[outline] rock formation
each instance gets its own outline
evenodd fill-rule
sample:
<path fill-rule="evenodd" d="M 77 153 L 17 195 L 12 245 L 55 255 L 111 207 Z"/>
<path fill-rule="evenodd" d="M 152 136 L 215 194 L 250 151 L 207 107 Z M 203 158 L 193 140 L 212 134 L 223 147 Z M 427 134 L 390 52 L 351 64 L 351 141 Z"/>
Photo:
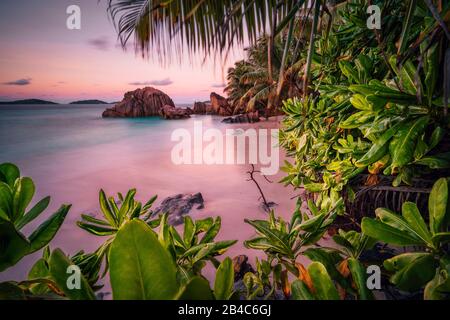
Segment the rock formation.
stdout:
<path fill-rule="evenodd" d="M 203 197 L 201 193 L 193 194 L 180 194 L 170 197 L 169 197 L 162 201 L 161 205 L 154 211 L 153 215 L 168 213 L 168 223 L 175 226 L 181 224 L 184 220 L 184 216 L 190 212 L 194 205 L 197 205 L 196 209 L 204 209 L 204 202 Z"/>
<path fill-rule="evenodd" d="M 161 116 L 165 119 L 170 120 L 183 119 L 190 118 L 190 114 L 189 110 L 182 108 L 177 108 L 169 105 L 165 105 L 162 109 L 161 112 Z"/>
<path fill-rule="evenodd" d="M 195 102 L 194 105 L 193 110 L 194 114 L 203 115 L 207 113 L 207 111 L 208 105 L 204 102 Z"/>
<path fill-rule="evenodd" d="M 228 117 L 222 120 L 223 123 L 255 123 L 260 121 L 259 112 L 257 111 L 253 112 L 251 112 L 246 114 L 242 114 L 230 117 Z"/>
<path fill-rule="evenodd" d="M 102 117 L 141 117 L 160 116 L 164 106 L 169 105 L 167 106 L 176 107 L 170 97 L 161 91 L 152 87 L 147 87 L 142 89 L 138 89 L 134 91 L 127 92 L 122 101 L 118 103 L 112 108 L 105 110 Z"/>
<path fill-rule="evenodd" d="M 212 112 L 215 114 L 222 116 L 230 116 L 233 114 L 233 110 L 229 103 L 227 99 L 221 96 L 214 92 L 210 96 Z"/>

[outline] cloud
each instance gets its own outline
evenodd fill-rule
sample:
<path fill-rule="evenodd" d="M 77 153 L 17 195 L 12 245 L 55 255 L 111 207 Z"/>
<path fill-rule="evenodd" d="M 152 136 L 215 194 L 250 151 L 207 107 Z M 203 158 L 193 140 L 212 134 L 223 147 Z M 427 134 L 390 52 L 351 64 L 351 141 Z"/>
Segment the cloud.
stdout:
<path fill-rule="evenodd" d="M 99 38 L 90 39 L 88 42 L 89 45 L 98 50 L 105 51 L 109 50 L 110 46 L 110 42 L 108 38 L 104 37 L 97 37 Z"/>
<path fill-rule="evenodd" d="M 226 87 L 226 84 L 224 83 L 214 83 L 216 84 L 212 84 L 211 87 L 214 88 L 222 88 Z"/>
<path fill-rule="evenodd" d="M 129 83 L 129 85 L 136 86 L 146 86 L 150 85 L 159 86 L 167 86 L 173 84 L 173 82 L 170 78 L 166 78 L 161 80 L 156 80 L 141 82 L 133 82 Z"/>
<path fill-rule="evenodd" d="M 23 78 L 25 79 L 20 79 L 8 82 L 2 83 L 5 85 L 23 86 L 30 85 L 32 79 L 30 78 Z"/>

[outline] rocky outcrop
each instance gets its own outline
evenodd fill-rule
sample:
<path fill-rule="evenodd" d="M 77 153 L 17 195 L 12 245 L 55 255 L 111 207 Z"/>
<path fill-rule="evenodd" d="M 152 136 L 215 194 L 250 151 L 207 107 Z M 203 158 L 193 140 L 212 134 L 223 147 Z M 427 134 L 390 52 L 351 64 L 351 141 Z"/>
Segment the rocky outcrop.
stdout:
<path fill-rule="evenodd" d="M 162 109 L 160 115 L 165 119 L 170 120 L 183 119 L 190 118 L 190 114 L 189 110 L 182 108 L 177 108 L 169 105 L 165 105 Z"/>
<path fill-rule="evenodd" d="M 212 92 L 210 97 L 211 103 L 211 107 L 213 114 L 216 114 L 222 116 L 230 116 L 233 114 L 233 110 L 227 99 L 221 96 L 214 92 Z"/>
<path fill-rule="evenodd" d="M 251 112 L 246 114 L 242 114 L 230 117 L 228 117 L 222 120 L 223 123 L 255 123 L 260 121 L 259 112 L 257 111 L 255 112 Z"/>
<path fill-rule="evenodd" d="M 163 107 L 167 105 L 175 108 L 175 106 L 171 98 L 163 92 L 152 87 L 145 87 L 147 88 L 139 89 L 126 93 L 123 100 L 115 105 L 114 107 L 104 111 L 103 117 L 143 117 L 160 116 L 162 111 Z"/>
<path fill-rule="evenodd" d="M 162 201 L 161 205 L 155 210 L 153 214 L 156 215 L 166 213 L 168 214 L 168 223 L 175 226 L 181 224 L 184 220 L 184 216 L 188 214 L 196 204 L 196 209 L 204 209 L 204 202 L 203 197 L 201 193 L 197 193 L 193 195 L 191 194 L 180 194 L 170 197 L 169 197 Z"/>
<path fill-rule="evenodd" d="M 203 115 L 205 115 L 207 112 L 208 105 L 204 102 L 195 102 L 193 108 L 193 110 L 194 114 Z"/>

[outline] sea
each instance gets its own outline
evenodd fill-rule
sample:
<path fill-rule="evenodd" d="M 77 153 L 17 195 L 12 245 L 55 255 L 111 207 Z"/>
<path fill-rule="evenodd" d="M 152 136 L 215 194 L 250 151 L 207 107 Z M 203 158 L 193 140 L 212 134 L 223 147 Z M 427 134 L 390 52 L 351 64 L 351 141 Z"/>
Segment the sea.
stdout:
<path fill-rule="evenodd" d="M 97 195 L 102 187 L 108 195 L 114 195 L 118 192 L 126 193 L 131 188 L 137 188 L 136 198 L 144 203 L 154 195 L 159 195 L 154 207 L 167 197 L 182 193 L 187 194 L 202 192 L 206 208 L 190 212 L 193 219 L 222 216 L 222 227 L 216 240 L 238 240 L 237 244 L 230 248 L 226 255 L 232 257 L 245 253 L 253 263 L 256 256 L 263 257 L 264 253 L 244 248 L 243 241 L 257 235 L 252 227 L 244 223 L 244 219 L 264 219 L 268 216 L 261 206 L 260 194 L 253 181 L 248 180 L 249 164 L 208 165 L 204 164 L 179 165 L 173 163 L 171 155 L 176 142 L 171 139 L 173 132 L 178 129 L 192 130 L 195 123 L 201 122 L 204 128 L 218 128 L 224 132 L 228 129 L 235 130 L 279 128 L 281 119 L 277 118 L 255 124 L 225 124 L 221 122 L 222 118 L 213 116 L 196 116 L 183 120 L 163 120 L 157 117 L 133 119 L 103 119 L 101 115 L 106 105 L 0 105 L 0 163 L 11 162 L 19 167 L 23 176 L 32 177 L 37 188 L 33 203 L 48 195 L 52 196 L 50 206 L 36 221 L 24 229 L 24 234 L 29 235 L 36 226 L 47 218 L 63 204 L 72 204 L 72 208 L 59 232 L 50 244 L 52 249 L 60 248 L 69 255 L 81 250 L 92 252 L 104 242 L 105 238 L 93 236 L 77 227 L 76 223 L 83 213 L 101 217 Z M 289 219 L 295 207 L 295 197 L 299 192 L 277 182 L 285 175 L 281 172 L 267 180 L 257 174 L 255 176 L 267 199 L 277 204 L 274 208 L 276 214 Z M 24 280 L 34 261 L 40 257 L 41 251 L 24 258 L 20 263 L 0 274 L 0 280 Z M 213 272 L 210 268 L 205 271 L 207 277 L 212 277 Z M 280 165 L 284 160 L 283 152 L 280 148 Z M 108 289 L 107 277 L 105 283 Z"/>

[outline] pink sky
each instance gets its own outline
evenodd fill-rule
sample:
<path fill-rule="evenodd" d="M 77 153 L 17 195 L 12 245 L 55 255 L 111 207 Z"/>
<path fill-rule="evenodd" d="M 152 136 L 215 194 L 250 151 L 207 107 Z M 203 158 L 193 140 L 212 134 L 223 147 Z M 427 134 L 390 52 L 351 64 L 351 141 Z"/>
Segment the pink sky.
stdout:
<path fill-rule="evenodd" d="M 64 102 L 85 99 L 99 99 L 109 101 L 120 101 L 124 93 L 150 83 L 158 83 L 162 85 L 151 85 L 165 91 L 176 103 L 190 103 L 196 100 L 208 100 L 211 90 L 223 94 L 223 88 L 216 86 L 223 83 L 227 67 L 242 56 L 242 50 L 237 49 L 227 63 L 224 75 L 219 61 L 216 65 L 210 60 L 202 66 L 200 56 L 193 65 L 186 58 L 181 65 L 175 62 L 166 67 L 160 66 L 156 60 L 144 60 L 135 54 L 132 49 L 125 53 L 118 45 L 115 30 L 106 13 L 105 0 L 99 4 L 93 0 L 72 1 L 68 0 L 46 0 L 38 1 L 16 0 L 2 0 L 0 4 L 0 27 L 2 31 L 0 35 L 0 100 L 35 98 Z M 80 5 L 82 14 L 82 30 L 67 30 L 66 25 L 66 7 L 72 4 Z"/>

